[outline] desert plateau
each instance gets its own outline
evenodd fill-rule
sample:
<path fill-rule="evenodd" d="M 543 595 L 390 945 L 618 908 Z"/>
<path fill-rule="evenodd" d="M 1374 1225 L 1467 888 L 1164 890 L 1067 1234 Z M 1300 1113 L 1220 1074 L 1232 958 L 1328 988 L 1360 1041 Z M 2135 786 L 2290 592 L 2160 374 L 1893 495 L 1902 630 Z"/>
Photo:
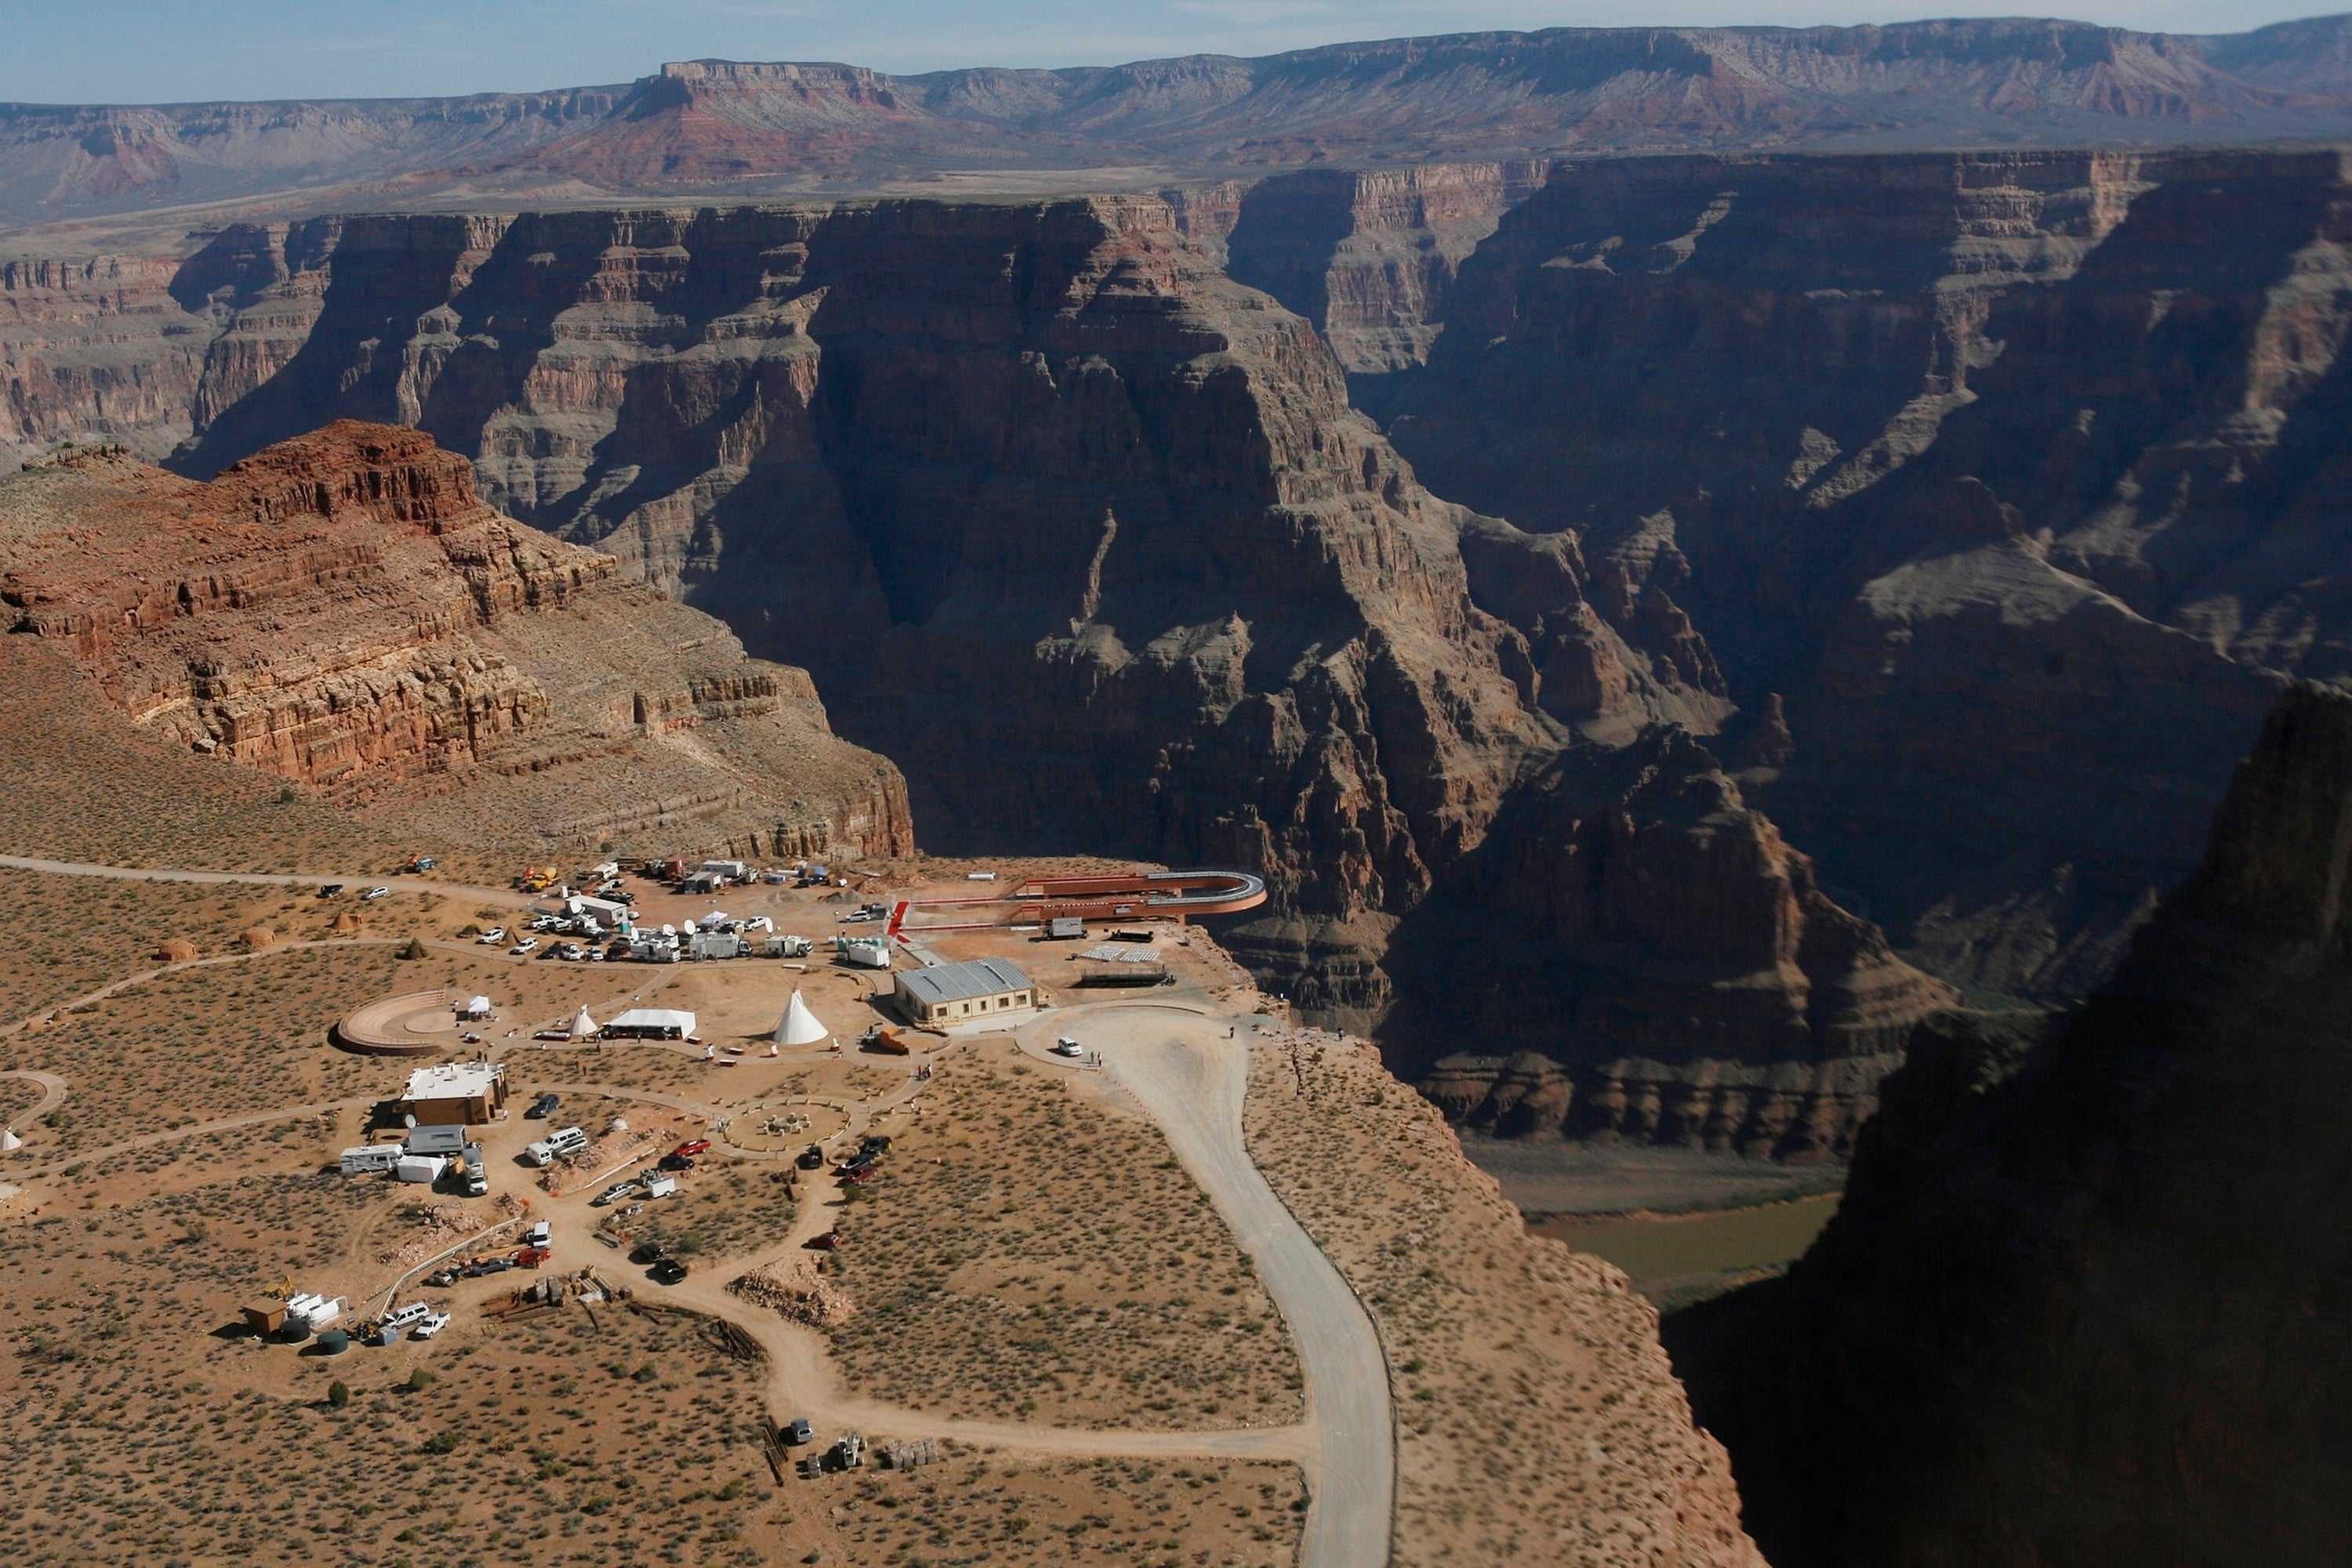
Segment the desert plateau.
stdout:
<path fill-rule="evenodd" d="M 64 18 L 32 18 L 0 78 L 0 1542 L 22 1564 L 1302 1568 L 2322 1568 L 2352 1551 L 2352 1148 L 2334 1112 L 2352 1037 L 2352 16 L 1970 17 L 1794 26 L 1742 2 L 1709 26 L 1532 26 L 1347 41 L 1326 16 L 1115 0 L 1085 47 L 1036 53 L 1037 5 L 965 53 L 967 0 L 581 13 L 563 36 L 423 0 L 394 38 L 338 0 L 293 17 L 239 0 L 196 42 L 159 5 L 106 54 Z"/>

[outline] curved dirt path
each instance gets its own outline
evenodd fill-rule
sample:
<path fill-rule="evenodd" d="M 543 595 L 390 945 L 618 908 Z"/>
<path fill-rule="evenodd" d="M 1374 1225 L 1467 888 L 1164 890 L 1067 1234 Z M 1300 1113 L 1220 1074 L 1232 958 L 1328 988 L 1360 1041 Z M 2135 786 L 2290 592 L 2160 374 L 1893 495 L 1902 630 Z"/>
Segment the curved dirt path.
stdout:
<path fill-rule="evenodd" d="M 1394 1428 L 1386 1362 L 1372 1321 L 1345 1279 L 1271 1188 L 1247 1152 L 1242 1124 L 1248 1068 L 1245 1044 L 1223 1036 L 1232 1021 L 1160 1004 L 1109 1004 L 1063 1014 L 1047 1029 L 1073 1034 L 1099 1056 L 1107 1071 L 1146 1110 L 1249 1256 L 1290 1329 L 1301 1365 L 1312 1454 L 1306 1462 L 1312 1489 L 1301 1552 L 1302 1568 L 1375 1568 L 1388 1560 L 1395 1484 Z"/>
<path fill-rule="evenodd" d="M 41 1088 L 44 1095 L 37 1102 L 16 1117 L 8 1124 L 37 1121 L 60 1106 L 66 1100 L 68 1090 L 68 1080 L 55 1073 L 36 1069 L 0 1071 L 0 1079 L 20 1079 L 33 1082 Z"/>
<path fill-rule="evenodd" d="M 211 871 L 180 868 L 143 868 L 0 855 L 0 867 L 58 875 L 94 877 L 130 880 L 186 882 L 203 884 L 254 883 L 282 886 L 310 886 L 340 881 L 350 887 L 386 886 L 396 892 L 426 893 L 462 897 L 510 908 L 530 908 L 532 897 L 509 889 L 496 889 L 402 876 L 377 877 L 363 873 L 327 873 L 301 874 Z"/>

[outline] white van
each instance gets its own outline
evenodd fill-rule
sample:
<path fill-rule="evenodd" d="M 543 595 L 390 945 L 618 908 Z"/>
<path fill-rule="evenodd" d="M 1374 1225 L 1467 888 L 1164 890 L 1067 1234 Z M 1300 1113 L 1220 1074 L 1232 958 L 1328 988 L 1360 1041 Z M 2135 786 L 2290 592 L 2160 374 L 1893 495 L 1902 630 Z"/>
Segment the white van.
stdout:
<path fill-rule="evenodd" d="M 379 1325 L 379 1330 L 404 1330 L 429 1316 L 433 1310 L 429 1304 L 422 1302 L 412 1302 L 391 1312 Z"/>
<path fill-rule="evenodd" d="M 561 1129 L 545 1139 L 528 1145 L 524 1152 L 525 1161 L 535 1166 L 544 1166 L 562 1157 L 579 1152 L 587 1148 L 589 1140 L 583 1130 L 576 1126 Z"/>

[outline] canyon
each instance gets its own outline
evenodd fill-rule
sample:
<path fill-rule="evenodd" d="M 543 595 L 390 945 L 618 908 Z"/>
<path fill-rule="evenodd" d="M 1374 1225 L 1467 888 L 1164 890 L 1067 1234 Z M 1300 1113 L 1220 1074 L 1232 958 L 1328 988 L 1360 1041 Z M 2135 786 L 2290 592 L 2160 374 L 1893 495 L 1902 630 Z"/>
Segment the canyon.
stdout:
<path fill-rule="evenodd" d="M 476 496 L 470 466 L 412 429 L 343 422 L 263 451 L 201 484 L 137 462 L 116 447 L 68 447 L 0 481 L 0 598 L 18 636 L 64 650 L 122 721 L 169 744 L 276 775 L 360 816 L 463 842 L 520 832 L 571 852 L 645 837 L 764 855 L 897 856 L 913 847 L 903 779 L 887 761 L 835 739 L 806 672 L 751 659 L 720 624 L 621 575 L 611 557 L 556 541 L 499 515 Z"/>
<path fill-rule="evenodd" d="M 2352 802 L 2352 702 L 2339 691 L 2302 683 L 2280 699 L 2214 818 L 2201 863 L 2147 923 L 2114 978 L 2069 1019 L 2015 1012 L 1947 1014 L 1924 1030 L 1863 1136 L 1841 1213 L 1790 1276 L 1681 1314 L 1667 1335 L 1701 1418 L 1731 1449 L 1751 1531 L 1774 1563 L 2326 1563 L 2352 1531 L 2338 1479 L 2352 1454 L 2345 1410 L 2343 1156 L 2329 1109 L 2347 1060 L 2343 1004 L 2352 970 L 2340 904 Z"/>
<path fill-rule="evenodd" d="M 1815 1159 L 1843 1156 L 1912 1027 L 1956 996 L 2067 1003 L 2100 984 L 2167 886 L 2278 690 L 2339 671 L 2340 155 L 2276 152 L 1658 156 L 1288 174 L 1165 195 L 328 217 L 226 227 L 174 266 L 24 269 L 16 326 L 18 446 L 99 434 L 204 477 L 335 416 L 415 426 L 469 460 L 485 500 L 725 621 L 755 656 L 806 669 L 845 738 L 897 762 L 926 846 L 1237 863 L 1268 876 L 1275 902 L 1224 940 L 1266 982 L 1314 1015 L 1376 1032 L 1392 1064 L 1480 1125 Z"/>
<path fill-rule="evenodd" d="M 1843 27 L 1571 27 L 1351 42 L 1255 58 L 1204 55 L 1063 69 L 971 68 L 904 76 L 835 62 L 678 61 L 633 82 L 452 98 L 115 106 L 0 105 L 0 226 L 123 218 L 136 225 L 174 208 L 192 224 L 382 208 L 503 210 L 688 195 L 739 200 L 796 195 L 906 194 L 924 184 L 996 193 L 1133 186 L 1139 179 L 1211 179 L 1310 165 L 1372 165 L 1747 147 L 1876 149 L 2075 145 L 2118 146 L 2327 139 L 2352 130 L 2352 65 L 2345 17 L 2332 16 L 2207 37 L 2021 17 Z"/>

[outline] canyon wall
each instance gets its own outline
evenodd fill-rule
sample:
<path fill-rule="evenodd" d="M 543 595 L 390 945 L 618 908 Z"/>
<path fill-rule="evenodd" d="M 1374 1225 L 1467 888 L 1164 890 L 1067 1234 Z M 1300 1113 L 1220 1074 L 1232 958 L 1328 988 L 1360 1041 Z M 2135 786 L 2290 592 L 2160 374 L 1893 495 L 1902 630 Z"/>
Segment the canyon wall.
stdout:
<path fill-rule="evenodd" d="M 1843 918 L 1885 928 L 1899 963 L 1856 942 L 1850 978 L 1926 971 L 1977 997 L 2077 998 L 2102 979 L 2169 880 L 2264 708 L 2288 679 L 2341 670 L 2341 161 L 2336 153 L 2032 153 L 1590 160 L 1556 166 L 1432 292 L 1399 257 L 1445 257 L 1444 202 L 1502 187 L 1449 171 L 1233 182 L 1150 197 L 334 219 L 224 230 L 172 280 L 184 314 L 214 325 L 180 465 L 204 474 L 334 413 L 415 425 L 471 458 L 488 498 L 726 618 L 756 653 L 810 668 L 845 734 L 899 760 L 935 847 L 1079 848 L 1262 868 L 1276 901 L 1229 940 L 1263 976 L 1308 1010 L 1373 1026 L 1403 1068 L 1459 1056 L 1447 1103 L 1495 1123 L 1542 1122 L 1503 1085 L 1514 1055 L 1540 1055 L 1562 1129 L 1808 1154 L 1843 1148 L 1898 1046 L 1836 1043 L 1810 1026 L 1818 977 L 1740 993 L 1723 979 L 1793 874 L 1754 854 L 1706 920 L 1549 926 L 1547 816 L 1588 747 L 1638 755 L 1658 725 L 1700 736 L 1709 761 L 1672 764 L 1803 851 L 1804 882 Z M 1341 363 L 1305 321 L 1211 264 L 1217 245 L 1337 307 L 1333 280 L 1367 256 L 1421 364 L 1360 374 L 1395 412 L 1385 436 L 1349 408 Z M 1471 1016 L 1432 952 L 1499 908 L 1538 952 Z M 1730 994 L 1767 995 L 1806 1043 L 1699 1050 Z M 1588 824 L 1609 800 L 1675 842 L 1675 791 L 1643 787 L 1558 808 Z M 1597 977 L 1675 975 L 1653 1033 Z M 1912 978 L 1885 1027 L 1937 1002 Z"/>
<path fill-rule="evenodd" d="M 2323 141 L 2352 132 L 2351 20 L 2333 16 L 2209 37 L 2022 16 L 1842 27 L 1566 27 L 1353 41 L 1254 58 L 1202 55 L 1066 69 L 955 68 L 907 77 L 833 62 L 673 61 L 630 83 L 453 98 L 154 105 L 0 104 L 0 226 L 116 220 L 122 231 L 147 227 L 176 207 L 192 222 L 309 216 L 358 208 L 508 210 L 588 202 L 867 195 L 940 177 L 964 193 L 1110 190 L 1150 178 L 1220 181 L 1241 172 L 1758 148 L 2147 146 Z"/>
<path fill-rule="evenodd" d="M 472 457 L 488 498 L 514 515 L 615 555 L 626 569 L 729 619 L 756 652 L 810 668 L 845 732 L 902 761 L 931 847 L 1079 848 L 1174 861 L 1235 861 L 1266 874 L 1289 924 L 1239 936 L 1272 972 L 1307 975 L 1307 944 L 1329 935 L 1372 961 L 1353 1005 L 1384 1003 L 1376 961 L 1385 927 L 1472 845 L 1528 760 L 1557 740 L 1522 699 L 1533 678 L 1519 633 L 1471 605 L 1454 510 L 1429 497 L 1346 398 L 1341 371 L 1305 321 L 1223 276 L 1180 237 L 1169 205 L 1145 197 L 998 205 L 914 203 L 344 222 L 316 268 L 279 268 L 213 347 L 186 467 L 205 473 L 327 413 L 409 422 Z M 240 255 L 293 254 L 272 234 L 245 230 L 214 247 Z M 213 271 L 274 272 L 223 258 Z"/>
<path fill-rule="evenodd" d="M 407 428 L 343 423 L 256 454 L 202 485 L 138 463 L 119 447 L 67 447 L 0 482 L 0 595 L 15 631 L 65 647 L 124 720 L 196 752 L 277 774 L 362 814 L 436 826 L 462 841 L 487 819 L 571 849 L 645 832 L 772 853 L 902 854 L 913 846 L 902 779 L 887 763 L 834 739 L 806 672 L 752 660 L 719 623 L 621 576 L 612 557 L 558 542 L 501 516 L 477 498 L 470 465 Z"/>
<path fill-rule="evenodd" d="M 1878 929 L 1841 909 L 1820 890 L 1809 858 L 1788 847 L 1706 748 L 1678 727 L 1655 726 L 1620 750 L 1576 747 L 1512 798 L 1485 846 L 1399 928 L 1391 961 L 1401 999 L 1385 1027 L 1391 1052 L 1406 1058 L 1469 1037 L 1480 1048 L 1436 1059 L 1421 1088 L 1454 1120 L 1507 1135 L 1561 1134 L 1803 1161 L 1845 1156 L 1917 1021 L 1954 1001 L 1952 990 L 1896 959 Z"/>
<path fill-rule="evenodd" d="M 2344 1478 L 2352 1471 L 2352 1349 L 2344 1330 L 2352 1255 L 2339 1215 L 2351 1186 L 2336 1112 L 2352 1057 L 2346 1022 L 2352 959 L 2340 899 L 2352 837 L 2352 698 L 2304 684 L 2281 699 L 2214 820 L 2200 868 L 2165 900 L 2109 984 L 2054 1033 L 2017 1016 L 1948 1015 L 1927 1027 L 1862 1142 L 1841 1213 L 1788 1278 L 1683 1314 L 1668 1336 L 1703 1421 L 1730 1447 L 1751 1530 L 1773 1562 L 1797 1568 L 1891 1563 L 2089 1568 L 2144 1563 L 2320 1564 L 2340 1560 L 2352 1526 Z"/>
<path fill-rule="evenodd" d="M 1714 157 L 1565 164 L 1463 265 L 1431 363 L 1398 391 L 1390 435 L 1435 491 L 1577 551 L 1591 580 L 1661 581 L 1709 653 L 1743 727 L 1778 696 L 1778 737 L 1741 776 L 1744 794 L 1809 851 L 1843 903 L 1887 924 L 1903 951 L 1945 978 L 1986 990 L 2061 999 L 2096 984 L 2162 888 L 2186 873 L 2199 825 L 2274 694 L 2290 677 L 2342 678 L 2344 343 L 2343 160 L 2330 152 L 2165 157 L 2053 153 L 1855 158 Z"/>

